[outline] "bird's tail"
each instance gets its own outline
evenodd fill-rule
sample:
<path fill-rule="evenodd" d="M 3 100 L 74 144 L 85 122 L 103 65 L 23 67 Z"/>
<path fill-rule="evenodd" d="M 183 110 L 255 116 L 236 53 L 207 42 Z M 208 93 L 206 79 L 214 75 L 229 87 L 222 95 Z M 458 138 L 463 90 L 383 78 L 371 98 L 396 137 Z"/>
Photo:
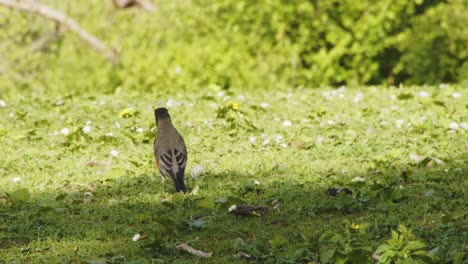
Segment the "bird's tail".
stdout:
<path fill-rule="evenodd" d="M 176 175 L 178 176 L 174 178 L 174 182 L 176 191 L 178 192 L 183 191 L 181 192 L 186 193 L 186 186 L 185 186 L 183 174 L 181 175 Z"/>

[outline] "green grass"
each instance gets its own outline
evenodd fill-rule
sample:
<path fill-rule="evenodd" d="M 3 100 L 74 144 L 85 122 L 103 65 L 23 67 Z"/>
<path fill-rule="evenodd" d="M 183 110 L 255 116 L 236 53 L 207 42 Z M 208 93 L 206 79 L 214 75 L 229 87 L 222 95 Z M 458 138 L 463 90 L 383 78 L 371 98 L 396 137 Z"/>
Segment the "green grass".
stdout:
<path fill-rule="evenodd" d="M 382 261 L 404 261 L 466 263 L 467 239 L 466 187 L 468 139 L 466 127 L 468 120 L 465 87 L 447 86 L 442 89 L 435 87 L 378 88 L 365 87 L 334 90 L 330 88 L 268 91 L 220 90 L 215 86 L 193 92 L 92 94 L 38 95 L 32 98 L 18 94 L 1 99 L 7 104 L 0 109 L 0 263 L 55 263 L 59 262 L 92 263 L 150 262 L 181 263 L 212 263 L 243 262 L 237 255 L 240 251 L 249 254 L 254 261 L 271 263 L 328 262 L 370 263 L 376 250 Z M 192 193 L 184 196 L 174 193 L 171 183 L 163 193 L 159 174 L 155 170 L 152 146 L 155 130 L 153 108 L 167 104 L 169 99 L 175 105 L 169 108 L 174 123 L 186 140 L 189 158 L 185 182 Z M 241 218 L 227 211 L 234 204 L 261 205 L 271 207 L 267 214 Z M 197 249 L 214 253 L 208 260 L 178 251 L 175 246 L 185 242 Z M 352 194 L 328 195 L 327 190 L 332 187 L 350 188 Z M 141 234 L 140 241 L 131 241 L 135 234 Z M 87 123 L 92 130 L 88 133 L 82 132 Z M 274 209 L 272 203 L 278 201 L 280 208 Z M 193 176 L 192 171 L 201 169 L 199 175 Z"/>

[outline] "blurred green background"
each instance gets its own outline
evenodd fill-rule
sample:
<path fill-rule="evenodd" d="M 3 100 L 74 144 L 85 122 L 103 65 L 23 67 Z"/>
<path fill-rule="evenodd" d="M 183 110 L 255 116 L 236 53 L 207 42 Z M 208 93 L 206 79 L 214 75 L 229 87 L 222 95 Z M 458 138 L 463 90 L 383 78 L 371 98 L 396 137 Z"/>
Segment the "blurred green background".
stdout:
<path fill-rule="evenodd" d="M 309 87 L 351 85 L 382 85 L 459 83 L 468 82 L 468 0 L 390 0 L 336 1 L 274 0 L 252 1 L 193 0 L 153 1 L 157 9 L 154 13 L 136 8 L 117 9 L 110 0 L 81 1 L 45 0 L 40 2 L 63 12 L 73 18 L 85 29 L 100 39 L 108 46 L 116 49 L 120 56 L 120 63 L 114 66 L 74 34 L 50 20 L 0 6 L 0 95 L 19 90 L 34 93 L 71 91 L 76 92 L 96 91 L 113 92 L 117 89 L 129 89 L 142 91 L 199 89 L 209 85 L 217 85 L 223 88 L 271 89 L 289 87 Z"/>

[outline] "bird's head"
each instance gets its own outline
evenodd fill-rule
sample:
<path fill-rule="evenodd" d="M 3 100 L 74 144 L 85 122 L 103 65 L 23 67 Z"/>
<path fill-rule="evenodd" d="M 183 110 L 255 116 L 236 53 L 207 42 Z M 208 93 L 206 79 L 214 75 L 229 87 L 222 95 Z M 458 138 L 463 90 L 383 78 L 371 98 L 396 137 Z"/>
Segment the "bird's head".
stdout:
<path fill-rule="evenodd" d="M 155 115 L 156 123 L 157 125 L 159 121 L 165 119 L 170 119 L 170 116 L 167 109 L 163 107 L 155 109 Z"/>

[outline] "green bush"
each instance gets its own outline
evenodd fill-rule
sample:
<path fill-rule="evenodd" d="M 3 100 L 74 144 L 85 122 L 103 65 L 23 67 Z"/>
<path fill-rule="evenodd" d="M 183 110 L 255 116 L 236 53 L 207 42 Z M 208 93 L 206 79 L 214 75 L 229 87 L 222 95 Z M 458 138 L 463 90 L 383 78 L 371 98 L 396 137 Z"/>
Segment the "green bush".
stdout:
<path fill-rule="evenodd" d="M 18 89 L 39 92 L 48 91 L 84 91 L 97 89 L 112 92 L 119 88 L 153 91 L 162 89 L 169 91 L 195 89 L 213 84 L 226 88 L 232 87 L 261 88 L 356 84 L 418 84 L 462 81 L 468 73 L 466 44 L 468 40 L 466 25 L 468 21 L 467 2 L 462 0 L 439 1 L 429 0 L 335 1 L 275 0 L 253 1 L 204 1 L 198 0 L 156 1 L 157 12 L 150 13 L 135 9 L 120 10 L 113 7 L 111 1 L 69 1 L 49 0 L 44 3 L 64 12 L 79 22 L 83 27 L 119 52 L 121 64 L 113 66 L 76 36 L 60 26 L 43 18 L 0 7 L 0 25 L 7 30 L 0 31 L 0 82 L 3 91 Z"/>

